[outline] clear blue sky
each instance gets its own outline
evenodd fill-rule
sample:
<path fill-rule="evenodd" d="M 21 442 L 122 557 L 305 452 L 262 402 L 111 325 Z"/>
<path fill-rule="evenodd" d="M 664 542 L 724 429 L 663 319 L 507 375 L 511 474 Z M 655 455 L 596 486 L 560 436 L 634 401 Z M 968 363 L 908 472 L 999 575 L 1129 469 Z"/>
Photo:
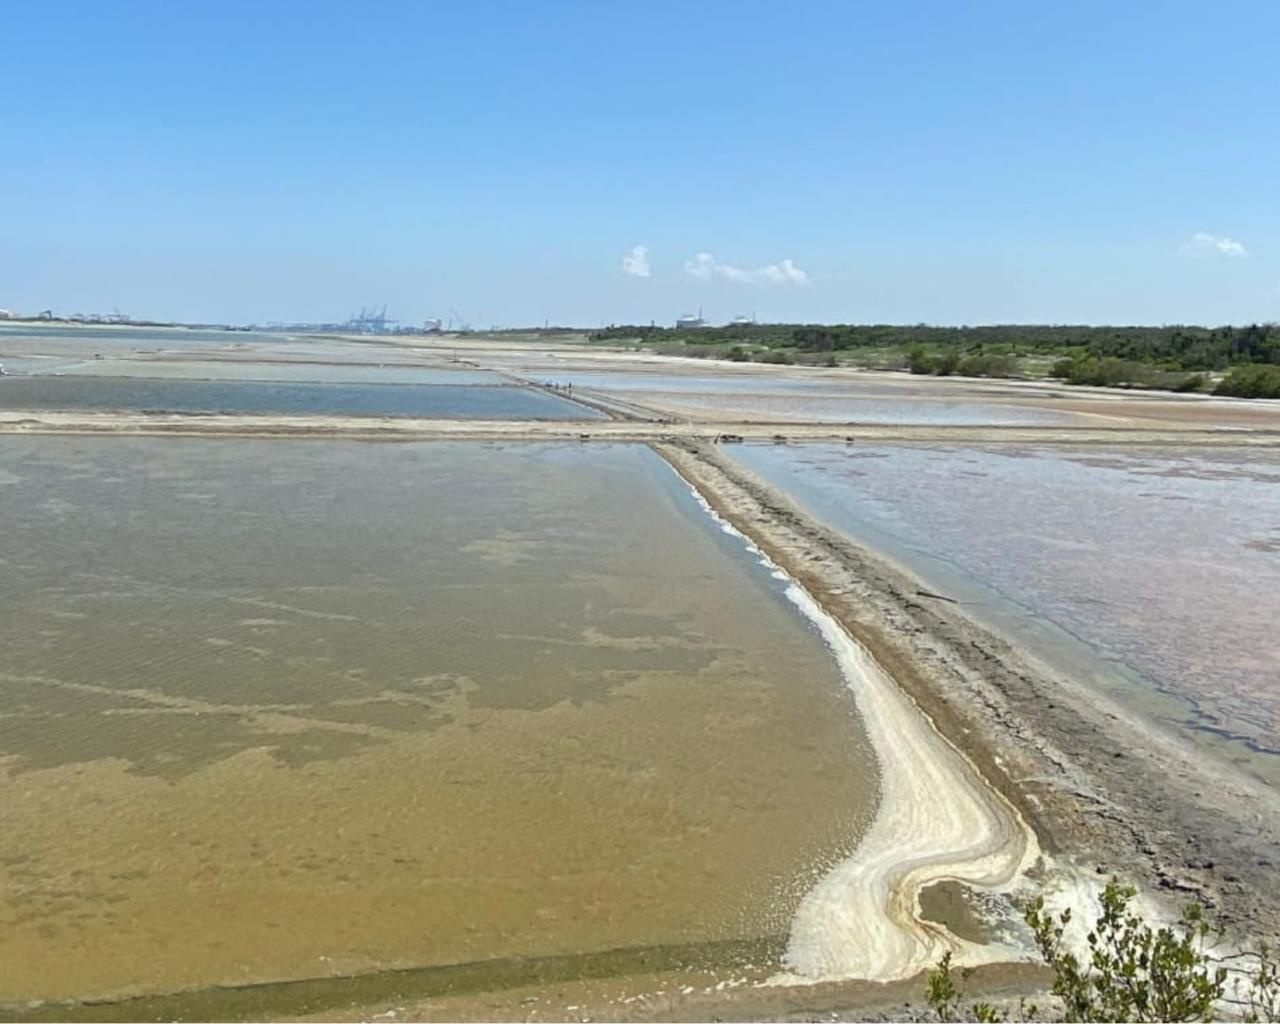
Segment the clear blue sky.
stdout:
<path fill-rule="evenodd" d="M 1280 317 L 1280 3 L 1241 3 L 858 3 L 262 2 L 151 3 L 9 0 L 0 12 L 0 307 L 234 321 L 337 319 L 375 301 L 407 321 L 458 310 L 477 324 L 663 322 L 701 306 L 710 317 L 865 322 L 1242 322 Z"/>

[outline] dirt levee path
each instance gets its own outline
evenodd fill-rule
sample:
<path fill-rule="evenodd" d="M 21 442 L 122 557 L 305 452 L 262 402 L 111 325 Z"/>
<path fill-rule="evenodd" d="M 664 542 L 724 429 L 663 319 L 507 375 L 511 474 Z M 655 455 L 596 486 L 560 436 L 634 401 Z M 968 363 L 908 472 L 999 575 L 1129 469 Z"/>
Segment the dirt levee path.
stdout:
<path fill-rule="evenodd" d="M 878 442 L 1056 444 L 1142 444 L 1280 446 L 1280 432 L 1209 429 L 1108 428 L 887 425 L 849 423 L 758 423 L 728 420 L 703 422 L 622 420 L 501 420 L 322 415 L 258 415 L 146 412 L 45 411 L 0 410 L 0 433 L 226 437 L 333 438 L 376 441 L 459 440 L 602 441 L 635 442 L 741 440 Z"/>
<path fill-rule="evenodd" d="M 1268 935 L 1280 918 L 1280 896 L 1272 886 L 1278 864 L 1273 839 L 1280 831 L 1280 799 L 1271 788 L 1191 748 L 1093 690 L 1033 662 L 951 606 L 924 595 L 919 581 L 839 533 L 815 522 L 789 499 L 748 472 L 717 446 L 684 442 L 659 446 L 659 450 L 702 494 L 714 510 L 756 544 L 811 594 L 898 684 L 1035 829 L 1043 848 L 1052 856 L 1103 877 L 1115 873 L 1167 898 L 1172 908 L 1196 899 L 1229 927 L 1251 936 Z"/>

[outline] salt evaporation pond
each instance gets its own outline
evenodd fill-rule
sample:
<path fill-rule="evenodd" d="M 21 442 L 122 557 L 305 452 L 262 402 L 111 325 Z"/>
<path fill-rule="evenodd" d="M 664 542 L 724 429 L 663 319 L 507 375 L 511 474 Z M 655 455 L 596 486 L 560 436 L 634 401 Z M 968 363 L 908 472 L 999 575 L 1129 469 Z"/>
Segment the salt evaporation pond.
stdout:
<path fill-rule="evenodd" d="M 1268 779 L 1280 778 L 1280 633 L 1275 626 L 1280 592 L 1280 453 L 1266 450 L 1141 448 L 1089 449 L 884 445 L 737 448 L 734 457 L 805 505 L 819 518 L 882 551 L 917 573 L 937 592 L 966 602 L 968 611 L 1057 666 L 1119 692 L 1121 696 Z"/>
<path fill-rule="evenodd" d="M 440 355 L 409 346 L 393 346 L 380 339 L 357 339 L 308 334 L 168 328 L 10 324 L 0 323 L 0 363 L 8 372 L 18 374 L 75 374 L 275 380 L 336 380 L 360 383 L 387 380 L 408 383 L 501 383 L 499 377 L 459 366 Z M 424 373 L 434 376 L 443 373 L 449 379 L 424 377 Z"/>
<path fill-rule="evenodd" d="M 0 378 L 0 410 L 29 410 L 148 411 L 189 413 L 256 414 L 300 414 L 346 416 L 385 416 L 444 418 L 579 420 L 604 418 L 598 411 L 540 390 L 513 385 L 437 384 L 283 383 L 248 380 L 198 380 L 69 375 L 65 376 L 15 376 Z"/>
<path fill-rule="evenodd" d="M 499 375 L 485 370 L 445 368 L 398 363 L 389 364 L 290 360 L 258 361 L 251 356 L 238 358 L 225 357 L 217 360 L 179 358 L 94 360 L 58 365 L 55 371 L 26 360 L 17 361 L 11 369 L 37 375 L 58 374 L 72 376 L 121 377 L 148 379 L 186 379 L 191 380 L 363 384 L 417 384 L 463 386 L 478 385 L 501 386 L 509 383 Z"/>
<path fill-rule="evenodd" d="M 875 763 L 836 664 L 774 578 L 704 513 L 682 481 L 648 448 L 2 436 L 0 487 L 6 538 L 0 553 L 0 880 L 0 1004 L 187 990 L 155 1015 L 210 1020 L 229 1014 L 285 1017 L 360 997 L 396 992 L 458 964 L 472 987 L 614 975 L 693 962 L 727 971 L 777 962 L 797 903 L 822 872 L 847 854 L 875 810 Z M 308 985 L 215 988 L 308 978 Z"/>
<path fill-rule="evenodd" d="M 783 376 L 788 370 L 776 369 L 752 373 L 727 371 L 717 375 L 644 372 L 584 372 L 566 369 L 549 372 L 549 379 L 620 398 L 671 414 L 696 419 L 732 419 L 773 422 L 838 422 L 895 425 L 1049 426 L 1090 425 L 1090 416 L 1035 407 L 1036 393 L 1030 392 L 1017 402 L 995 400 L 979 382 L 969 381 L 959 384 L 931 381 L 927 391 L 922 391 L 918 381 L 878 380 L 850 376 L 824 375 L 807 379 Z M 540 373 L 529 372 L 530 379 L 541 379 Z"/>
<path fill-rule="evenodd" d="M 681 416 L 697 419 L 730 419 L 751 422 L 818 422 L 887 425 L 1050 426 L 1088 425 L 1088 418 L 1077 414 L 973 400 L 951 401 L 922 396 L 898 399 L 875 398 L 835 393 L 736 393 L 728 388 L 718 393 L 700 393 L 628 391 L 626 400 Z"/>
<path fill-rule="evenodd" d="M 82 325 L 17 323 L 0 325 L 0 344 L 39 342 L 57 346 L 74 346 L 87 343 L 97 347 L 103 346 L 136 348 L 145 347 L 225 346 L 257 342 L 278 342 L 286 338 L 299 336 L 273 332 L 188 328 L 141 327 L 134 325 Z"/>

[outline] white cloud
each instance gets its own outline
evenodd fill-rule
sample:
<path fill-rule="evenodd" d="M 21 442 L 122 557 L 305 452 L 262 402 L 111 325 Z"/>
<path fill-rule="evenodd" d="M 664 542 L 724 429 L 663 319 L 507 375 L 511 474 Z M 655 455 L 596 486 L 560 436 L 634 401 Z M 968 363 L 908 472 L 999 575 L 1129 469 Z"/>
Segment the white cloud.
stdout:
<path fill-rule="evenodd" d="M 1202 251 L 1214 251 L 1231 258 L 1238 258 L 1245 257 L 1249 254 L 1243 244 L 1238 241 L 1225 237 L 1221 237 L 1202 232 L 1198 232 L 1192 236 L 1186 245 L 1187 249 Z"/>
<path fill-rule="evenodd" d="M 685 271 L 693 276 L 706 280 L 711 278 L 716 264 L 714 259 L 709 253 L 699 253 L 691 260 L 685 262 Z"/>
<path fill-rule="evenodd" d="M 752 269 L 742 268 L 717 261 L 710 253 L 702 252 L 683 264 L 687 273 L 702 280 L 709 280 L 715 277 L 737 283 L 761 283 L 810 285 L 811 281 L 808 274 L 789 259 Z"/>
<path fill-rule="evenodd" d="M 622 269 L 626 274 L 640 278 L 651 278 L 651 273 L 649 258 L 649 251 L 645 245 L 636 245 L 622 258 Z"/>
<path fill-rule="evenodd" d="M 808 274 L 803 270 L 797 267 L 791 259 L 784 259 L 780 263 L 767 265 L 759 271 L 769 280 L 781 283 L 793 283 L 803 285 L 811 284 Z"/>

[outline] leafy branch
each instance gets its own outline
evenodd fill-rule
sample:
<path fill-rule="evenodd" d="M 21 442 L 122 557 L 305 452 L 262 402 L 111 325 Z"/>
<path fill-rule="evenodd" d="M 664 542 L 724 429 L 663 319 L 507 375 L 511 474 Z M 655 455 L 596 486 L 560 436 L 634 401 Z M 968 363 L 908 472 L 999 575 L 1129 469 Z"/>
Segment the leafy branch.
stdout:
<path fill-rule="evenodd" d="M 1066 937 L 1073 915 L 1069 908 L 1055 915 L 1045 910 L 1043 896 L 1036 899 L 1024 914 L 1042 961 L 1055 975 L 1050 989 L 1065 1021 L 1098 1022 L 1210 1021 L 1226 1005 L 1236 1006 L 1245 1022 L 1280 1021 L 1280 968 L 1269 945 L 1261 943 L 1258 950 L 1216 958 L 1211 949 L 1220 936 L 1205 919 L 1199 905 L 1188 905 L 1176 926 L 1152 927 L 1130 908 L 1137 890 L 1114 880 L 1103 890 L 1101 913 L 1086 936 L 1087 950 L 1078 955 L 1067 946 Z M 1009 1012 L 985 1002 L 966 1003 L 964 983 L 973 971 L 961 970 L 958 980 L 949 951 L 927 977 L 927 999 L 939 1020 L 1009 1021 Z M 1234 960 L 1251 960 L 1254 965 L 1236 973 L 1233 999 L 1226 996 L 1230 971 L 1225 964 Z M 1018 1020 L 1036 1020 L 1037 1007 L 1022 1002 Z"/>

